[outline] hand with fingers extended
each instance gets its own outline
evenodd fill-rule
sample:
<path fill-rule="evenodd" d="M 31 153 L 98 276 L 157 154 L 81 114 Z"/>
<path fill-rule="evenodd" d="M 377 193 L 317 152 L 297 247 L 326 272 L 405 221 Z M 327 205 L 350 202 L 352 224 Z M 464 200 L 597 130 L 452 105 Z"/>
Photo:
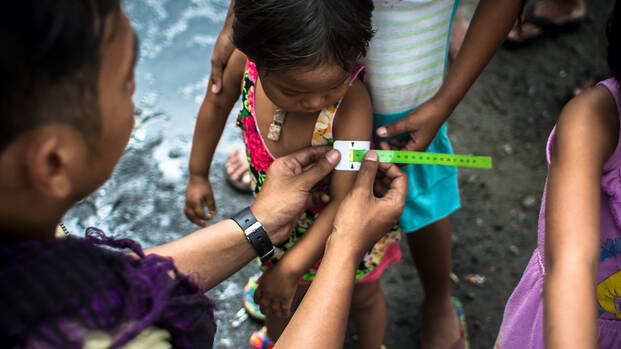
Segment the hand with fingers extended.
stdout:
<path fill-rule="evenodd" d="M 186 189 L 186 199 L 184 207 L 184 212 L 187 218 L 194 223 L 200 226 L 205 226 L 207 220 L 211 220 L 214 216 L 216 212 L 215 200 L 212 188 L 208 176 L 190 174 L 188 183 Z M 207 206 L 208 212 L 205 212 L 205 205 Z"/>
<path fill-rule="evenodd" d="M 407 176 L 395 164 L 379 163 L 377 153 L 370 151 L 365 156 L 353 188 L 342 202 L 337 212 L 332 233 L 330 237 L 331 243 L 341 241 L 345 247 L 359 254 L 361 259 L 364 253 L 370 249 L 373 244 L 389 231 L 397 222 L 403 211 L 407 189 Z M 378 169 L 381 173 L 381 179 L 377 175 Z M 378 177 L 378 183 L 376 183 L 376 177 Z"/>
<path fill-rule="evenodd" d="M 265 271 L 258 281 L 258 286 L 254 294 L 254 302 L 259 305 L 262 313 L 266 315 L 282 319 L 286 319 L 289 317 L 296 291 L 298 278 L 292 273 L 287 271 L 285 267 L 282 267 L 282 263 L 278 263 L 269 269 Z"/>
<path fill-rule="evenodd" d="M 292 226 L 303 211 L 318 199 L 324 202 L 329 198 L 324 194 L 318 195 L 311 195 L 311 190 L 320 180 L 328 175 L 334 169 L 340 158 L 340 153 L 328 146 L 306 148 L 286 156 L 276 159 L 270 166 L 261 190 L 250 207 L 257 220 L 261 222 L 274 244 L 281 243 L 289 236 Z"/>
<path fill-rule="evenodd" d="M 394 137 L 402 134 L 407 133 L 407 139 L 394 139 L 380 142 L 380 148 L 384 150 L 426 151 L 432 141 L 440 128 L 449 117 L 453 109 L 446 104 L 432 99 L 415 109 L 403 118 L 390 124 L 378 128 L 376 132 L 379 137 L 385 138 Z"/>

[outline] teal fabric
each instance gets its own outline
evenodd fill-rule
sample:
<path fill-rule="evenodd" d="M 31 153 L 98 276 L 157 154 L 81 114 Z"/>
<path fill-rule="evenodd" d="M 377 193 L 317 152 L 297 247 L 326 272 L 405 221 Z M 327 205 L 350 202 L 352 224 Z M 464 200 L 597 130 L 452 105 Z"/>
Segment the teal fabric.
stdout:
<path fill-rule="evenodd" d="M 451 166 L 410 164 L 402 168 L 408 177 L 408 192 L 404 212 L 400 219 L 399 224 L 403 232 L 412 232 L 441 219 L 455 211 L 460 207 L 460 203 L 457 176 L 457 168 Z M 426 152 L 454 154 L 447 134 L 447 128 L 445 123 L 440 129 Z M 374 129 L 402 118 L 412 110 L 389 115 L 383 114 L 374 114 Z M 375 138 L 376 145 L 382 139 Z"/>

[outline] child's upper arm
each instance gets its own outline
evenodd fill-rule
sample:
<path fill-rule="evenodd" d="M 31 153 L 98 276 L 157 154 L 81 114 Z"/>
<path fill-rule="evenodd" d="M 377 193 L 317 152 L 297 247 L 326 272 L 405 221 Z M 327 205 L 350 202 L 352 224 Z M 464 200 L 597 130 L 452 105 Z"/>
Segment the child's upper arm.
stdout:
<path fill-rule="evenodd" d="M 358 140 L 369 141 L 372 137 L 372 118 L 373 118 L 371 101 L 367 90 L 363 83 L 358 79 L 356 79 L 343 99 L 335 117 L 334 124 L 334 140 Z M 334 171 L 331 178 L 330 189 L 332 200 L 340 200 L 347 194 L 353 185 L 357 172 L 351 171 Z M 341 154 L 341 156 L 347 156 L 347 154 Z"/>
<path fill-rule="evenodd" d="M 605 88 L 600 86 L 572 100 L 562 111 L 557 125 L 555 138 L 551 154 L 551 161 L 548 179 L 548 190 L 546 208 L 546 253 L 553 259 L 560 258 L 579 249 L 583 251 L 577 254 L 583 257 L 598 258 L 600 228 L 599 224 L 601 181 L 603 166 L 616 148 L 619 137 L 619 123 L 615 102 Z"/>
<path fill-rule="evenodd" d="M 236 49 L 232 54 L 227 63 L 223 72 L 223 78 L 222 89 L 219 94 L 215 94 L 211 91 L 212 83 L 210 79 L 207 89 L 205 100 L 208 101 L 212 101 L 217 108 L 220 109 L 231 109 L 241 94 L 241 85 L 243 77 L 246 60 L 246 56 L 240 51 Z"/>

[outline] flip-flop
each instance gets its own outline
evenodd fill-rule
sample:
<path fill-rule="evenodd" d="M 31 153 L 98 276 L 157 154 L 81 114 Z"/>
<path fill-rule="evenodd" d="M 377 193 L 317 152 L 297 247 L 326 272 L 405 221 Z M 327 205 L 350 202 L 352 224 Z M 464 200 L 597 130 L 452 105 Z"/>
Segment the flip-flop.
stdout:
<path fill-rule="evenodd" d="M 466 320 L 462 305 L 460 301 L 455 297 L 451 297 L 451 301 L 456 313 L 458 319 L 460 324 L 460 337 L 457 342 L 452 345 L 450 349 L 470 349 L 469 342 L 467 332 L 467 327 Z M 421 348 L 426 349 L 426 346 L 424 342 L 422 332 L 419 338 Z"/>
<path fill-rule="evenodd" d="M 583 16 L 557 23 L 545 17 L 535 15 L 535 7 L 543 0 L 538 0 L 530 3 L 525 9 L 522 24 L 531 24 L 541 29 L 540 33 L 532 37 L 527 38 L 518 41 L 506 38 L 502 45 L 506 48 L 518 48 L 527 46 L 539 41 L 547 37 L 562 33 L 574 31 L 578 29 L 585 16 Z"/>
<path fill-rule="evenodd" d="M 249 340 L 249 342 L 253 348 L 260 349 L 272 349 L 276 343 L 267 337 L 267 330 L 265 326 L 260 330 L 253 332 Z"/>
<path fill-rule="evenodd" d="M 244 288 L 243 297 L 243 305 L 248 314 L 253 318 L 262 321 L 265 319 L 265 315 L 261 312 L 259 307 L 254 301 L 254 293 L 259 284 L 257 282 L 262 273 L 259 271 L 248 279 L 248 282 Z"/>

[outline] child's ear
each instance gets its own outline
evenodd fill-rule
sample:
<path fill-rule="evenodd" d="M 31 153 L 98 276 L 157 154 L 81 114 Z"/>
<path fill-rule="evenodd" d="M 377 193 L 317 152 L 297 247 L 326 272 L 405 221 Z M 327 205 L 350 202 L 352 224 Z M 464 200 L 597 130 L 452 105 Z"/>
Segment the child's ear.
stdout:
<path fill-rule="evenodd" d="M 63 137 L 59 133 L 53 132 L 46 132 L 41 135 L 28 147 L 25 166 L 27 179 L 31 187 L 45 196 L 61 200 L 67 199 L 71 195 L 73 187 L 71 172 L 71 161 L 74 155 L 70 145 L 63 141 Z"/>

